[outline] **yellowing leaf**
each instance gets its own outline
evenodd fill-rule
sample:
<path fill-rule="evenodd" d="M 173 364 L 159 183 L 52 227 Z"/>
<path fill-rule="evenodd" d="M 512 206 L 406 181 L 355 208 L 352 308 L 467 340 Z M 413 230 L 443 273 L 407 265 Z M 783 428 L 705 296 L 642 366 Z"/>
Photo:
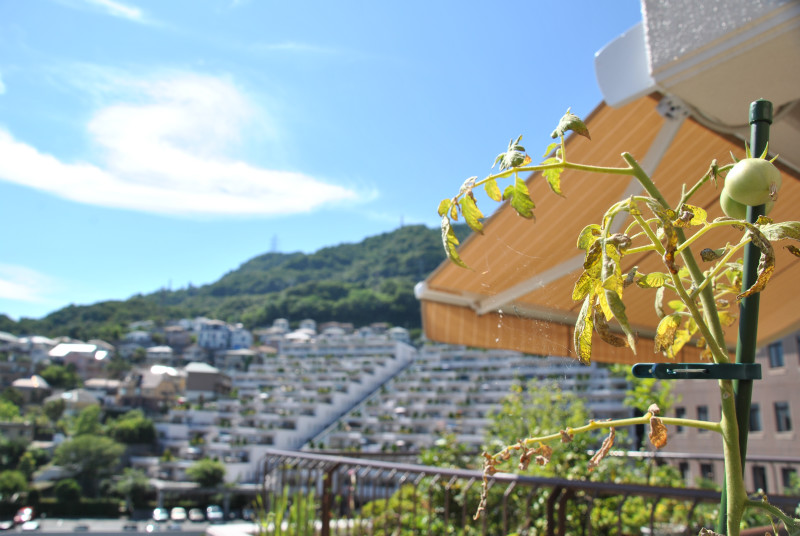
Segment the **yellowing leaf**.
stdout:
<path fill-rule="evenodd" d="M 461 205 L 462 213 L 468 226 L 475 231 L 482 234 L 483 230 L 483 225 L 480 220 L 484 217 L 482 213 L 477 206 L 474 198 L 471 193 L 462 199 Z"/>
<path fill-rule="evenodd" d="M 592 314 L 592 303 L 594 296 L 591 294 L 585 298 L 576 323 L 573 338 L 574 351 L 581 363 L 588 365 L 591 361 L 591 350 L 593 325 Z"/>
<path fill-rule="evenodd" d="M 655 345 L 654 351 L 657 352 L 661 351 L 668 352 L 674 343 L 676 331 L 680 323 L 681 317 L 677 314 L 672 314 L 662 318 L 656 330 Z"/>
<path fill-rule="evenodd" d="M 443 199 L 440 203 L 438 208 L 438 212 L 439 216 L 443 216 L 449 212 L 451 203 L 453 202 L 452 199 L 447 198 L 449 199 Z"/>
<path fill-rule="evenodd" d="M 588 225 L 580 232 L 577 243 L 578 248 L 586 251 L 590 248 L 601 234 L 601 229 L 599 225 L 595 224 Z"/>
<path fill-rule="evenodd" d="M 464 268 L 469 268 L 463 261 L 458 254 L 457 249 L 459 242 L 451 227 L 450 221 L 447 216 L 443 216 L 441 222 L 441 228 L 443 245 L 448 258 L 457 265 Z"/>
<path fill-rule="evenodd" d="M 560 184 L 560 176 L 563 170 L 563 167 L 559 167 L 555 168 L 551 168 L 542 170 L 542 176 L 546 179 L 551 190 L 556 194 L 563 197 Z M 555 164 L 560 162 L 556 157 L 546 159 L 541 163 L 545 165 L 550 164 Z"/>
<path fill-rule="evenodd" d="M 671 278 L 667 274 L 658 272 L 647 274 L 639 278 L 636 283 L 638 287 L 645 288 L 656 288 L 663 287 Z"/>
<path fill-rule="evenodd" d="M 502 194 L 497 184 L 496 180 L 493 179 L 488 181 L 484 184 L 484 188 L 486 193 L 489 198 L 493 200 L 498 202 L 502 201 Z"/>
<path fill-rule="evenodd" d="M 575 301 L 583 300 L 595 286 L 595 279 L 590 276 L 585 270 L 576 282 L 573 289 L 572 299 Z"/>

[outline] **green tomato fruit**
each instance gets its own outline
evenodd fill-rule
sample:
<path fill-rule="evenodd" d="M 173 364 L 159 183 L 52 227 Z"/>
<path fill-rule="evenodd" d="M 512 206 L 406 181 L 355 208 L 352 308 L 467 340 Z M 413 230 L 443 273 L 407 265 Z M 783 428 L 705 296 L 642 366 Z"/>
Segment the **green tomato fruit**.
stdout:
<path fill-rule="evenodd" d="M 747 158 L 736 163 L 726 176 L 724 189 L 733 201 L 746 205 L 755 206 L 763 204 L 770 200 L 775 201 L 777 197 L 777 193 L 781 186 L 781 175 L 777 168 L 768 160 L 757 158 Z"/>
<path fill-rule="evenodd" d="M 720 195 L 720 205 L 724 213 L 731 218 L 744 220 L 747 216 L 747 205 L 737 202 L 730 197 L 726 189 L 723 189 Z M 770 213 L 775 203 L 771 200 L 768 200 L 765 204 L 765 215 Z"/>

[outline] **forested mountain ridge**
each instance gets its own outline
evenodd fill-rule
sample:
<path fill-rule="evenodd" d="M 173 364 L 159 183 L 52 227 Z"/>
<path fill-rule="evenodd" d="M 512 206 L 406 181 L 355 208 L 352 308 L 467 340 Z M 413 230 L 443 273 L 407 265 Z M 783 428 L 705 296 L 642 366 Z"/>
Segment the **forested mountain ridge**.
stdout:
<path fill-rule="evenodd" d="M 271 325 L 274 318 L 286 318 L 295 322 L 309 317 L 320 322 L 335 321 L 364 325 L 378 320 L 412 329 L 421 327 L 419 304 L 412 293 L 414 285 L 426 277 L 443 259 L 440 230 L 414 225 L 399 228 L 391 232 L 369 237 L 358 243 L 346 243 L 321 249 L 313 253 L 265 253 L 249 260 L 211 284 L 175 290 L 162 290 L 146 295 L 136 295 L 124 301 L 106 301 L 88 305 L 70 305 L 39 319 L 22 318 L 18 323 L 0 314 L 0 330 L 16 334 L 64 335 L 83 340 L 98 338 L 112 342 L 120 339 L 131 322 L 150 319 L 162 324 L 169 320 L 201 316 L 242 323 L 249 328 Z M 461 240 L 468 232 L 465 226 L 456 231 Z"/>

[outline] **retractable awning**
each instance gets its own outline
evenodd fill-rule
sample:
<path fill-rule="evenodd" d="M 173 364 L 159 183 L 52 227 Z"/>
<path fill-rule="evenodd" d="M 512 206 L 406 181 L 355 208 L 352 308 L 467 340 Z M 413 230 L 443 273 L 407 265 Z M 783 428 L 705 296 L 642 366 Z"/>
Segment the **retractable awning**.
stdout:
<path fill-rule="evenodd" d="M 445 260 L 416 290 L 421 303 L 424 333 L 430 340 L 478 347 L 511 349 L 534 354 L 574 356 L 572 341 L 573 326 L 582 303 L 571 301 L 573 285 L 582 271 L 583 253 L 575 244 L 579 233 L 587 224 L 599 222 L 604 210 L 614 203 L 639 192 L 638 184 L 625 177 L 564 171 L 561 180 L 564 199 L 553 194 L 540 174 L 532 174 L 526 181 L 536 206 L 536 221 L 524 219 L 505 203 L 485 223 L 484 235 L 472 235 L 460 246 L 459 255 L 472 269 L 466 270 Z M 650 94 L 616 109 L 602 103 L 585 120 L 592 137 L 591 141 L 579 136 L 571 136 L 565 141 L 570 161 L 597 165 L 624 166 L 620 153 L 629 152 L 646 168 L 670 203 L 677 203 L 683 185 L 691 186 L 705 173 L 713 159 L 729 164 L 732 154 L 744 158 L 744 144 L 741 139 L 714 131 L 682 113 L 679 105 L 673 105 L 659 94 Z M 776 271 L 761 299 L 758 344 L 763 345 L 800 328 L 800 311 L 794 299 L 800 286 L 800 260 L 783 249 L 784 243 L 776 243 Z M 631 286 L 624 293 L 627 316 L 639 336 L 637 357 L 628 349 L 612 347 L 595 338 L 593 357 L 596 361 L 627 363 L 666 360 L 653 352 L 653 337 L 659 319 L 654 308 L 654 291 Z M 795 169 L 781 164 L 780 157 L 777 162 L 784 178 L 779 200 L 770 216 L 777 221 L 800 219 L 800 175 Z M 711 184 L 701 189 L 691 202 L 706 209 L 710 219 L 724 215 L 718 205 L 721 183 L 716 190 Z M 659 255 L 650 253 L 624 257 L 623 272 L 637 265 L 641 273 L 665 270 Z M 716 247 L 739 240 L 735 232 L 719 232 L 693 246 L 695 253 L 706 247 Z M 678 362 L 699 361 L 699 349 L 688 344 L 677 357 Z M 735 346 L 738 323 L 726 328 L 726 341 L 731 349 Z M 460 179 L 454 178 L 454 191 Z"/>

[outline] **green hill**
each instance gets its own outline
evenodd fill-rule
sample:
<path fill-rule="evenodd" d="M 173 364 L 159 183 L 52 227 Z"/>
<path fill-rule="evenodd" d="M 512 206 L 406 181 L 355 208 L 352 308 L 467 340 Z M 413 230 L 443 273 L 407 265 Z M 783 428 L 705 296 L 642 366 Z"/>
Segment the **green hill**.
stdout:
<path fill-rule="evenodd" d="M 271 325 L 272 320 L 283 317 L 295 322 L 308 317 L 319 321 L 351 322 L 355 325 L 365 325 L 375 321 L 382 321 L 412 329 L 419 328 L 421 323 L 419 305 L 413 294 L 414 285 L 426 277 L 444 258 L 439 230 L 417 225 L 402 227 L 392 232 L 366 238 L 360 243 L 326 247 L 311 254 L 297 253 L 267 253 L 249 260 L 211 284 L 172 291 L 164 290 L 145 295 L 137 295 L 123 301 L 107 301 L 81 306 L 72 305 L 56 311 L 41 319 L 21 319 L 18 323 L 0 314 L 0 330 L 18 334 L 66 335 L 79 339 L 101 338 L 112 342 L 119 339 L 131 322 L 150 319 L 162 324 L 169 320 L 201 316 L 242 323 L 249 328 Z M 469 232 L 463 227 L 456 231 L 462 239 Z"/>

